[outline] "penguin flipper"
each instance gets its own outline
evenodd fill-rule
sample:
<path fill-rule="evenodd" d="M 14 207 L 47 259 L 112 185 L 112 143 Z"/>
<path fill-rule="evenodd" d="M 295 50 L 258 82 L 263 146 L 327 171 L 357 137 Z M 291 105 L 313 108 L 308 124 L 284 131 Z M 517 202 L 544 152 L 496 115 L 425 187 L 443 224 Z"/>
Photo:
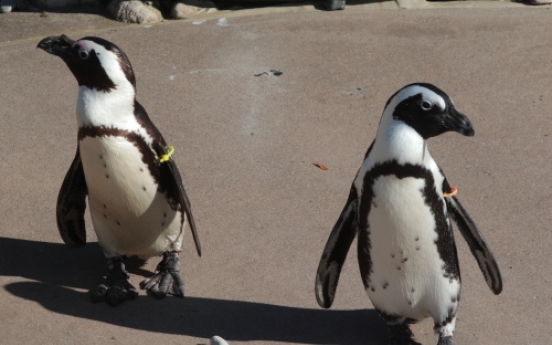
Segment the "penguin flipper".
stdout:
<path fill-rule="evenodd" d="M 168 181 L 168 184 L 165 188 L 173 200 L 180 204 L 181 209 L 187 216 L 189 226 L 191 230 L 197 252 L 201 258 L 201 245 L 196 226 L 191 210 L 191 204 L 184 188 L 180 173 L 173 159 L 171 157 L 168 161 L 161 163 L 161 181 Z M 166 153 L 164 147 L 159 146 L 154 148 L 159 156 Z M 177 195 L 172 194 L 177 192 Z"/>
<path fill-rule="evenodd" d="M 497 295 L 501 293 L 502 289 L 502 280 L 500 271 L 497 263 L 494 257 L 474 222 L 470 217 L 457 198 L 456 196 L 445 198 L 447 207 L 450 212 L 451 217 L 456 223 L 460 232 L 466 241 L 472 253 L 476 259 L 480 269 L 489 287 L 493 293 Z"/>
<path fill-rule="evenodd" d="M 316 275 L 315 292 L 318 304 L 323 308 L 328 308 L 332 305 L 335 295 L 341 270 L 344 263 L 352 242 L 357 234 L 358 224 L 358 197 L 354 184 L 351 188 L 348 200 L 338 220 L 334 226 L 324 249 Z"/>
<path fill-rule="evenodd" d="M 56 216 L 58 229 L 63 240 L 66 244 L 72 247 L 83 247 L 86 243 L 86 235 L 84 215 L 86 207 L 86 198 L 88 192 L 83 167 L 78 146 L 77 148 L 76 155 L 65 177 L 58 195 L 56 210 Z"/>
<path fill-rule="evenodd" d="M 191 211 L 191 204 L 184 188 L 182 180 L 180 174 L 176 165 L 172 159 L 168 162 L 171 171 L 174 177 L 180 191 L 180 195 L 181 199 L 180 201 L 184 211 L 187 215 L 188 221 L 192 234 L 197 252 L 200 257 L 202 253 L 201 249 L 201 245 L 197 230 L 196 224 Z"/>
<path fill-rule="evenodd" d="M 186 214 L 198 255 L 201 256 L 201 246 L 194 219 L 191 210 L 191 205 L 184 188 L 180 173 L 173 159 L 169 158 L 169 160 L 160 164 L 160 181 L 161 187 L 173 201 L 179 204 L 182 211 Z M 167 145 L 162 135 L 152 122 L 143 106 L 139 102 L 135 100 L 134 106 L 135 108 L 135 115 L 139 123 L 143 124 L 147 130 L 149 135 L 154 139 L 152 146 L 153 149 L 159 157 L 167 154 L 165 147 Z M 185 220 L 182 217 L 182 222 Z"/>

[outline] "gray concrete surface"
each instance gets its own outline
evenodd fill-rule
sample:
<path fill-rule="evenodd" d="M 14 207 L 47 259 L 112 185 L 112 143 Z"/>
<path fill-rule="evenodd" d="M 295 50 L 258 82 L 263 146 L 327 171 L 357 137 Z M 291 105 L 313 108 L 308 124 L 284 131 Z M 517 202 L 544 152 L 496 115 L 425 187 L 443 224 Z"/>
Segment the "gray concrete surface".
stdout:
<path fill-rule="evenodd" d="M 460 199 L 483 231 L 502 269 L 505 291 L 499 296 L 492 295 L 466 245 L 457 232 L 463 287 L 456 335 L 458 344 L 550 344 L 552 307 L 551 248 L 552 189 L 551 185 L 552 129 L 550 85 L 552 78 L 551 12 L 546 8 L 497 8 L 409 10 L 384 10 L 362 5 L 331 13 L 302 8 L 211 15 L 204 22 L 182 21 L 149 26 L 127 26 L 92 15 L 64 14 L 12 14 L 0 17 L 0 177 L 0 344 L 207 344 L 213 335 L 222 336 L 232 344 L 385 344 L 386 330 L 363 291 L 355 255 L 350 254 L 342 275 L 333 309 L 320 310 L 313 294 L 314 275 L 324 243 L 347 197 L 348 188 L 375 133 L 383 105 L 391 94 L 407 83 L 422 81 L 434 83 L 452 96 L 458 109 L 470 117 L 477 132 L 473 139 L 451 134 L 429 140 L 430 150 L 460 194 Z M 141 294 L 138 299 L 115 308 L 89 303 L 86 291 L 97 284 L 105 265 L 89 221 L 89 245 L 79 251 L 64 247 L 54 223 L 56 196 L 76 146 L 75 101 L 78 86 L 61 60 L 34 48 L 42 36 L 63 33 L 73 36 L 97 35 L 117 43 L 132 60 L 138 82 L 138 98 L 172 146 L 188 191 L 204 249 L 203 258 L 197 258 L 189 233 L 182 258 L 188 298 L 158 301 Z M 413 329 L 423 344 L 435 344 L 431 322 L 424 322 Z M 136 284 L 154 269 L 158 260 L 151 260 L 145 267 L 133 269 L 132 283 Z M 284 73 L 280 76 L 253 76 L 272 68 Z M 315 161 L 330 167 L 327 172 L 314 167 Z M 227 26 L 217 25 L 224 15 Z"/>

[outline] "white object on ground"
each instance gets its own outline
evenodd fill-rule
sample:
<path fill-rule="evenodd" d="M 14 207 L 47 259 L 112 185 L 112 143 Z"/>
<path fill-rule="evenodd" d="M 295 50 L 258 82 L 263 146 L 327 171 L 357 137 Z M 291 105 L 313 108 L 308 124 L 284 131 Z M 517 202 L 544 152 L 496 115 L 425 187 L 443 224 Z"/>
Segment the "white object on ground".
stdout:
<path fill-rule="evenodd" d="M 224 339 L 218 336 L 214 336 L 211 338 L 210 345 L 230 345 Z"/>
<path fill-rule="evenodd" d="M 12 11 L 14 9 L 16 1 L 14 0 L 1 0 L 0 3 L 0 12 L 3 13 L 8 13 Z"/>

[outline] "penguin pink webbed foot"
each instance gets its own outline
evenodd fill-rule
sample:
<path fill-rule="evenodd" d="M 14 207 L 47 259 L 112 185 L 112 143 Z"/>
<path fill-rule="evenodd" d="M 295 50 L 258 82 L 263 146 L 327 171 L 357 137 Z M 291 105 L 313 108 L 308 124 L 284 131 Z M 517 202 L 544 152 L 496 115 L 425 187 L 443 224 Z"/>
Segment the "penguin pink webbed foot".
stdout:
<path fill-rule="evenodd" d="M 138 290 L 133 285 L 128 282 L 129 276 L 128 272 L 126 271 L 123 258 L 108 259 L 108 273 L 102 283 L 92 291 L 91 299 L 93 303 L 105 302 L 112 306 L 117 306 L 126 300 L 131 299 L 135 299 L 138 295 Z"/>
<path fill-rule="evenodd" d="M 147 290 L 147 293 L 155 298 L 162 299 L 168 294 L 180 297 L 184 297 L 184 281 L 180 272 L 179 252 L 167 252 L 163 254 L 163 260 L 157 265 L 157 271 L 159 272 L 140 283 L 140 288 Z"/>

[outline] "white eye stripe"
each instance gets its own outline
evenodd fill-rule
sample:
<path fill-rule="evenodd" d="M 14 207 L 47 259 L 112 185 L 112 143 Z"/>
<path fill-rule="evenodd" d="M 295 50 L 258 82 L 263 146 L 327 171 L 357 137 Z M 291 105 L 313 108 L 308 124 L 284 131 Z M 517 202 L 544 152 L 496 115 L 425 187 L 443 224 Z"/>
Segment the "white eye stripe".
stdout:
<path fill-rule="evenodd" d="M 433 91 L 425 87 L 418 85 L 413 85 L 409 87 L 402 90 L 396 96 L 397 100 L 397 104 L 404 100 L 413 96 L 419 95 L 423 95 L 422 101 L 430 104 L 430 108 L 437 105 L 442 109 L 446 109 L 446 104 L 444 99 L 439 95 Z M 427 111 L 428 109 L 423 108 Z"/>

